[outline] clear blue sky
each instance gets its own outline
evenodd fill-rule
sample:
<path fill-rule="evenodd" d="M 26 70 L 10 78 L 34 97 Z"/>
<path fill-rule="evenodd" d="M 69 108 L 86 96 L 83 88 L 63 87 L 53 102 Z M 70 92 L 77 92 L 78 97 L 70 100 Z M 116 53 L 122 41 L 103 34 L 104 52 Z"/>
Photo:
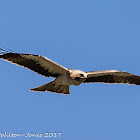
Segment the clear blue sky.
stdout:
<path fill-rule="evenodd" d="M 16 52 L 37 54 L 45 56 L 68 68 L 78 69 L 86 71 L 115 69 L 129 72 L 140 75 L 140 1 L 136 0 L 72 0 L 68 1 L 64 0 L 0 0 L 0 47 L 5 49 L 8 48 Z M 52 80 L 52 78 L 46 78 L 35 73 L 25 68 L 22 68 L 4 61 L 0 60 L 0 133 L 8 132 L 15 133 L 33 133 L 58 132 L 62 132 L 61 138 L 46 138 L 53 140 L 84 140 L 88 139 L 99 140 L 140 140 L 140 86 L 131 85 L 107 84 L 83 84 L 77 87 L 73 86 L 70 87 L 71 95 L 65 95 L 55 94 L 48 92 L 40 93 L 29 91 L 29 89 L 42 85 Z M 26 140 L 30 138 L 21 137 L 20 139 Z M 31 139 L 40 139 L 32 137 Z"/>

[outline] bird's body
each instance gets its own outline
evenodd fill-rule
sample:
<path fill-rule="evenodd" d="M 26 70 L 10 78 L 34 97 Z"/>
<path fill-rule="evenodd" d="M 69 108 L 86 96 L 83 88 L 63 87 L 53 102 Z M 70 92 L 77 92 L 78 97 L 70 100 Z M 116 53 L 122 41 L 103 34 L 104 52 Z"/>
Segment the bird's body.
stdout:
<path fill-rule="evenodd" d="M 69 90 L 69 86 L 72 85 L 78 86 L 79 85 L 82 83 L 88 83 L 92 82 L 92 83 L 96 82 L 113 83 L 120 83 L 131 84 L 140 85 L 140 76 L 139 76 L 129 73 L 116 70 L 112 70 L 98 71 L 85 72 L 80 70 L 69 69 L 62 66 L 47 58 L 43 56 L 36 55 L 30 54 L 24 54 L 8 52 L 3 53 L 5 54 L 0 55 L 0 58 L 11 62 L 21 66 L 25 67 L 46 77 L 54 77 L 55 79 L 49 83 L 46 84 L 42 86 L 40 86 L 36 88 L 31 89 L 31 90 L 36 91 L 48 91 L 53 92 L 66 94 L 70 94 Z"/>

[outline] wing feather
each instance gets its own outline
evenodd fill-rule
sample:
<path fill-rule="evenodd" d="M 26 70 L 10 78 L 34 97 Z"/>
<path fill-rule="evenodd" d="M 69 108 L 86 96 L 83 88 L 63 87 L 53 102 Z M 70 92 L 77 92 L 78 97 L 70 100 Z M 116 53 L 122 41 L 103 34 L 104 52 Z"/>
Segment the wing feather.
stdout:
<path fill-rule="evenodd" d="M 0 55 L 0 59 L 1 58 L 5 60 L 9 61 L 16 64 L 27 68 L 34 71 L 34 72 L 38 72 L 37 73 L 47 77 L 56 77 L 61 74 L 67 74 L 68 70 L 68 69 L 58 64 L 47 58 L 43 56 L 35 55 L 31 54 L 27 54 L 11 53 L 5 53 L 7 54 Z"/>
<path fill-rule="evenodd" d="M 97 71 L 87 72 L 87 78 L 84 82 L 84 83 L 95 82 L 113 83 L 120 83 L 133 84 L 140 85 L 140 76 L 135 75 L 130 73 L 125 72 L 116 70 L 107 70 L 103 71 Z"/>

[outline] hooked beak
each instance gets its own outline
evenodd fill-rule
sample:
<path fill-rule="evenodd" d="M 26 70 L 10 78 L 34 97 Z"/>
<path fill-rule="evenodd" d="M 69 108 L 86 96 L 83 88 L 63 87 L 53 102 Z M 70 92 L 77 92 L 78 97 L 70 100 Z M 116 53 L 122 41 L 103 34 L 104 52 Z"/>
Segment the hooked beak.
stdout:
<path fill-rule="evenodd" d="M 84 75 L 84 76 L 79 77 L 82 79 L 86 79 L 88 77 Z"/>
<path fill-rule="evenodd" d="M 86 79 L 86 77 L 79 77 L 82 79 Z"/>

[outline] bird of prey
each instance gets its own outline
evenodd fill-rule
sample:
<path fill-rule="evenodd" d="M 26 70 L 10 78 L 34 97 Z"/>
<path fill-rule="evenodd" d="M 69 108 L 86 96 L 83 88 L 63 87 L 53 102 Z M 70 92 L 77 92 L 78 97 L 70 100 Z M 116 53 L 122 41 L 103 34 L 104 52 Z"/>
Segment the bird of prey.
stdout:
<path fill-rule="evenodd" d="M 58 93 L 66 94 L 70 94 L 69 87 L 71 85 L 79 86 L 81 83 L 93 83 L 97 82 L 110 83 L 118 83 L 131 84 L 140 85 L 140 76 L 135 75 L 130 73 L 125 72 L 116 70 L 93 71 L 89 72 L 85 72 L 80 70 L 70 69 L 66 68 L 47 58 L 43 56 L 30 54 L 15 53 L 6 51 L 2 49 L 1 48 L 0 50 L 4 51 L 1 53 L 0 58 L 16 64 L 20 66 L 22 66 L 34 71 L 46 77 L 54 77 L 55 79 L 49 83 L 46 84 L 32 89 L 30 90 L 34 91 L 38 91 L 42 92 L 47 91 Z"/>

